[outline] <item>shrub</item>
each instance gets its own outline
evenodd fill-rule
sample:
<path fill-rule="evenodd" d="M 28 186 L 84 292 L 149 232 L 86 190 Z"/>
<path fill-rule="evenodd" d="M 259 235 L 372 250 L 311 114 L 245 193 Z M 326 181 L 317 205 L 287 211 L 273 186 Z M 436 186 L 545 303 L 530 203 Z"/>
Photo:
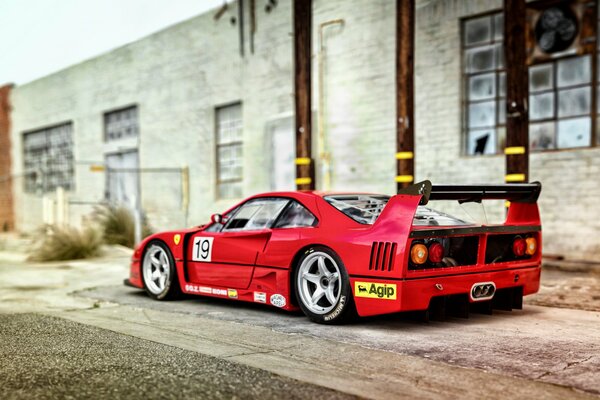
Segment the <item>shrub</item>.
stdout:
<path fill-rule="evenodd" d="M 133 248 L 135 244 L 135 221 L 131 212 L 126 207 L 106 206 L 100 206 L 94 212 L 94 219 L 99 223 L 104 242 L 108 244 L 116 244 L 128 247 Z M 146 218 L 142 218 L 142 238 L 151 235 L 152 231 L 148 224 Z"/>
<path fill-rule="evenodd" d="M 78 229 L 73 227 L 61 227 L 48 225 L 42 228 L 38 235 L 41 236 L 41 240 L 35 240 L 38 244 L 34 246 L 29 256 L 29 260 L 34 261 L 57 261 L 90 258 L 99 255 L 102 242 L 101 234 L 95 229 L 91 228 Z"/>

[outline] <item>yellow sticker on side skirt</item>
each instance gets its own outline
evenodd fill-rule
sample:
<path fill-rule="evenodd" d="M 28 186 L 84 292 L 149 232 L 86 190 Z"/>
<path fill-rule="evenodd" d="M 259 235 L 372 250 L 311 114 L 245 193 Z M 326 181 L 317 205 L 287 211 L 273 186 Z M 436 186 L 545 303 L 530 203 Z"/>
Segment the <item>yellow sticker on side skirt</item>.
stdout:
<path fill-rule="evenodd" d="M 387 284 L 381 283 L 365 282 L 355 281 L 354 286 L 354 293 L 355 297 L 375 298 L 379 299 L 396 300 L 397 296 L 397 288 L 396 284 Z"/>

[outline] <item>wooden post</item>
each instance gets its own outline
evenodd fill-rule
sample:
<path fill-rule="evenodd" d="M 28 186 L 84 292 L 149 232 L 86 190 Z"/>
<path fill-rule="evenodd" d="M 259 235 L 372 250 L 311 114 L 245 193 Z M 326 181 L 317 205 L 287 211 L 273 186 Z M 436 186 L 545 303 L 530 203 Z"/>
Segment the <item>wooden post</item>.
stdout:
<path fill-rule="evenodd" d="M 15 220 L 14 216 L 13 189 L 11 150 L 11 112 L 12 108 L 10 100 L 11 92 L 13 85 L 9 84 L 0 86 L 0 232 L 14 229 Z"/>
<path fill-rule="evenodd" d="M 396 150 L 397 172 L 395 179 L 398 191 L 414 182 L 414 93 L 414 16 L 415 4 L 414 0 L 396 0 L 396 102 L 397 110 L 396 114 L 397 142 Z"/>
<path fill-rule="evenodd" d="M 296 140 L 296 190 L 315 190 L 314 166 L 312 155 L 311 73 L 311 60 L 312 46 L 311 42 L 312 28 L 312 0 L 294 0 L 293 8 L 294 30 L 294 59 L 295 81 L 295 118 Z"/>
<path fill-rule="evenodd" d="M 528 120 L 528 71 L 526 59 L 526 38 L 525 34 L 526 20 L 526 0 L 504 0 L 505 21 L 504 32 L 504 48 L 506 71 L 506 145 L 505 149 L 506 159 L 506 171 L 505 182 L 510 183 L 527 182 L 529 178 L 529 143 Z"/>

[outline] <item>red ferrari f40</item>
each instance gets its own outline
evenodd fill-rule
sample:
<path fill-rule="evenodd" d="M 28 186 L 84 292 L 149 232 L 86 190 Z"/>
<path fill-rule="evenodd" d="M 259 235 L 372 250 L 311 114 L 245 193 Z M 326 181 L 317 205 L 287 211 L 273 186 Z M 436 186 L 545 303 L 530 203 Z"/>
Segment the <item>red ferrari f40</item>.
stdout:
<path fill-rule="evenodd" d="M 213 215 L 209 224 L 194 228 L 154 234 L 141 242 L 133 254 L 128 285 L 144 289 L 151 298 L 158 300 L 170 299 L 181 293 L 260 303 L 291 311 L 300 309 L 310 320 L 321 323 L 340 323 L 355 317 L 410 311 L 427 310 L 435 303 L 457 302 L 507 309 L 522 308 L 522 297 L 539 290 L 541 254 L 541 225 L 537 202 L 541 187 L 540 183 L 495 185 L 432 185 L 428 180 L 409 187 L 394 196 L 359 193 L 281 192 L 265 193 L 250 197 L 222 214 Z M 480 202 L 492 199 L 509 201 L 504 224 L 486 224 L 468 222 L 430 207 L 433 200 L 452 200 L 461 203 Z"/>

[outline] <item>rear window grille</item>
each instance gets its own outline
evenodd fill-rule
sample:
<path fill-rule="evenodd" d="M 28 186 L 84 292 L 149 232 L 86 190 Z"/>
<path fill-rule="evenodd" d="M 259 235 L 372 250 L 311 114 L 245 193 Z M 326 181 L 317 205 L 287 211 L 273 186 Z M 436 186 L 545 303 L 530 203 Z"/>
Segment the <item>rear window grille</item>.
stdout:
<path fill-rule="evenodd" d="M 388 242 L 373 242 L 371 250 L 369 270 L 382 271 L 392 271 L 394 263 L 397 245 L 396 243 Z"/>

